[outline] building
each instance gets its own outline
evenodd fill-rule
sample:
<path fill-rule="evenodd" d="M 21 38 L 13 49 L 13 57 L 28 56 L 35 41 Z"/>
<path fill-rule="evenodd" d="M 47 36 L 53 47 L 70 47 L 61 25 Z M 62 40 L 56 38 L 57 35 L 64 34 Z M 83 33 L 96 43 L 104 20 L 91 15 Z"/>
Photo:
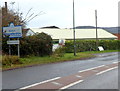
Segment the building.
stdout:
<path fill-rule="evenodd" d="M 107 31 L 108 32 L 109 32 L 118 37 L 118 40 L 120 40 L 120 27 L 103 27 L 103 29 Z"/>
<path fill-rule="evenodd" d="M 27 31 L 26 36 L 31 36 L 37 33 L 39 33 L 43 32 L 51 36 L 54 41 L 54 42 L 56 41 L 57 43 L 54 43 L 53 46 L 53 51 L 63 45 L 64 45 L 66 39 L 67 40 L 73 40 L 73 29 L 63 29 L 49 28 L 39 29 L 41 28 L 32 28 L 28 30 Z M 96 29 L 76 29 L 75 31 L 76 35 L 75 36 L 76 40 L 87 39 L 96 39 Z M 118 38 L 114 35 L 102 29 L 98 29 L 98 38 L 101 39 L 116 39 Z M 62 40 L 62 44 L 61 42 Z"/>
<path fill-rule="evenodd" d="M 31 28 L 27 31 L 26 36 L 30 36 L 36 34 L 34 33 L 39 33 L 43 32 L 51 36 L 53 40 L 65 39 L 66 40 L 72 40 L 73 38 L 73 29 L 55 29 L 51 28 L 53 29 L 49 28 L 43 29 L 35 28 Z M 96 29 L 76 29 L 75 32 L 76 36 L 74 37 L 77 39 L 96 39 Z M 116 39 L 118 38 L 114 35 L 108 32 L 103 29 L 98 29 L 98 38 L 101 39 Z"/>

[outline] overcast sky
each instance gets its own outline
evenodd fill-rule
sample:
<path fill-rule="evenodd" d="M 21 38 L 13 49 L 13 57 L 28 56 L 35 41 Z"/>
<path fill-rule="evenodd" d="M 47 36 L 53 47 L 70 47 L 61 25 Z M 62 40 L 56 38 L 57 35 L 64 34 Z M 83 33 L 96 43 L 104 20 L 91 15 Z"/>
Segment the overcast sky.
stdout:
<path fill-rule="evenodd" d="M 28 16 L 33 13 L 37 14 L 41 11 L 45 12 L 40 14 L 43 14 L 36 17 L 32 20 L 29 23 L 28 21 L 27 27 L 31 28 L 35 27 L 36 28 L 48 26 L 53 26 L 53 25 L 57 26 L 61 28 L 71 28 L 73 23 L 72 24 L 73 18 L 73 13 L 72 4 L 73 0 L 0 0 L 0 5 L 2 5 L 3 6 L 5 1 L 9 2 L 8 3 L 9 8 L 16 10 L 17 10 L 19 6 L 20 12 L 24 13 L 23 14 L 23 17 L 24 19 L 29 9 L 32 8 Z M 75 26 L 95 26 L 95 10 L 97 10 L 98 14 L 98 26 L 101 27 L 114 27 L 118 26 L 118 1 L 120 0 L 74 0 L 75 2 Z M 14 2 L 16 3 L 13 5 L 9 3 Z"/>

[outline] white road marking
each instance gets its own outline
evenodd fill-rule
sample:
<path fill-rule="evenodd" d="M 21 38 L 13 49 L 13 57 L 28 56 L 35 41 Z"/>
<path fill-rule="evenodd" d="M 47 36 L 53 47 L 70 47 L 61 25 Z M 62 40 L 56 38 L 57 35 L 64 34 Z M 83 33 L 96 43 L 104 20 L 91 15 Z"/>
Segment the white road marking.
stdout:
<path fill-rule="evenodd" d="M 120 61 L 116 61 L 118 62 L 112 62 L 115 63 L 120 63 Z"/>
<path fill-rule="evenodd" d="M 20 88 L 21 89 L 19 90 L 15 90 L 18 91 L 19 91 L 23 89 L 26 89 L 37 85 L 45 83 L 51 81 L 61 78 L 62 77 L 58 77 L 51 79 L 47 80 L 37 83 L 27 86 Z"/>
<path fill-rule="evenodd" d="M 81 78 L 83 76 L 76 75 L 76 77 Z"/>
<path fill-rule="evenodd" d="M 114 64 L 119 62 L 113 62 Z"/>
<path fill-rule="evenodd" d="M 57 91 L 59 91 L 63 90 L 72 86 L 84 81 L 85 80 L 81 80 L 77 81 L 68 85 L 61 88 L 59 88 L 61 89 Z"/>
<path fill-rule="evenodd" d="M 104 66 L 106 65 L 102 65 L 100 66 L 99 66 L 87 69 L 80 71 L 78 72 L 82 72 L 87 71 L 97 68 L 99 68 Z"/>
<path fill-rule="evenodd" d="M 108 69 L 100 72 L 95 75 L 99 75 L 108 71 L 118 68 L 119 67 L 114 67 L 109 69 Z"/>
<path fill-rule="evenodd" d="M 113 62 L 114 64 L 119 63 L 119 61 L 117 62 Z"/>
<path fill-rule="evenodd" d="M 62 86 L 63 84 L 56 82 L 50 82 L 56 85 Z"/>

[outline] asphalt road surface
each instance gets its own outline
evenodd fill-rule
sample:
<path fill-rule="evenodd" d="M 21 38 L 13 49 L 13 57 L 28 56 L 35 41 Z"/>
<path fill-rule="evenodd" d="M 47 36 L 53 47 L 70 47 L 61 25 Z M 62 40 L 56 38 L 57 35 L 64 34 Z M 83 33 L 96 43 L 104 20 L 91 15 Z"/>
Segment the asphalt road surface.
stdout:
<path fill-rule="evenodd" d="M 67 89 L 118 89 L 118 69 L 113 69 L 115 70 L 112 70 L 103 74 L 98 76 L 94 76 L 90 77 L 82 82 L 82 83 L 76 85 L 69 88 Z"/>
<path fill-rule="evenodd" d="M 55 82 L 55 80 L 63 81 L 69 86 L 64 86 L 61 88 L 72 89 L 118 89 L 118 73 L 117 68 L 116 68 L 113 67 L 117 67 L 117 65 L 110 66 L 113 64 L 118 64 L 115 62 L 118 62 L 118 53 L 116 52 L 112 52 L 114 53 L 106 53 L 97 55 L 98 57 L 86 60 L 79 60 L 66 62 L 50 64 L 38 66 L 23 68 L 6 71 L 3 72 L 2 77 L 2 83 L 3 89 L 9 89 L 9 90 L 10 91 L 10 89 L 17 89 L 23 88 L 27 86 L 31 86 L 33 84 L 40 83 L 44 82 L 51 81 L 50 79 L 53 79 L 52 84 L 55 84 L 56 86 L 60 86 L 64 85 L 59 83 L 61 82 Z M 82 77 L 85 79 L 81 79 L 81 75 L 80 77 L 81 72 L 80 71 L 92 68 L 99 67 L 101 66 L 101 69 L 99 70 L 99 68 L 93 71 L 90 71 L 82 74 L 88 74 L 87 76 L 88 77 Z M 102 69 L 107 70 L 109 67 L 102 67 L 104 64 L 104 66 L 108 65 L 111 67 L 109 68 L 113 68 L 115 69 L 109 70 L 109 71 L 99 75 L 96 75 L 101 70 L 101 73 L 103 70 Z M 65 80 L 67 79 L 71 79 L 71 83 L 67 83 L 65 82 L 70 82 L 70 80 L 66 81 Z M 72 77 L 77 75 L 77 79 Z M 87 73 L 91 73 L 89 74 Z"/>

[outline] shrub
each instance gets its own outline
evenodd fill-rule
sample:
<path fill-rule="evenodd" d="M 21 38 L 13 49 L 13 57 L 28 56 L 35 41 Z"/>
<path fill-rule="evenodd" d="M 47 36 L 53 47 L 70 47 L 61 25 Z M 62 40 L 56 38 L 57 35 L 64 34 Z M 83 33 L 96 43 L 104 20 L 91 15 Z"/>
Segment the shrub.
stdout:
<path fill-rule="evenodd" d="M 2 58 L 2 65 L 11 66 L 13 64 L 20 64 L 21 63 L 19 57 L 18 56 L 14 56 L 4 55 Z"/>
<path fill-rule="evenodd" d="M 91 51 L 95 51 L 96 49 L 96 40 L 76 40 L 76 52 Z M 106 50 L 118 50 L 119 49 L 120 51 L 120 40 L 99 40 L 99 46 L 104 46 L 102 47 Z M 66 46 L 66 50 L 65 51 L 69 53 L 74 52 L 74 46 L 72 45 L 74 45 L 72 40 L 70 41 L 66 41 L 65 46 Z"/>
<path fill-rule="evenodd" d="M 65 53 L 65 47 L 61 47 L 57 48 L 53 53 L 52 56 L 55 57 L 63 57 Z"/>
<path fill-rule="evenodd" d="M 52 40 L 51 36 L 48 35 L 44 33 L 38 33 L 40 34 L 36 34 L 32 36 L 28 36 L 21 38 L 20 39 L 20 55 L 24 57 L 25 56 L 32 56 L 30 55 L 38 56 L 42 56 L 51 55 L 52 51 Z M 8 53 L 9 50 L 8 49 L 9 47 L 6 42 L 8 40 L 7 38 L 3 38 L 4 42 L 3 40 L 3 50 L 7 55 Z M 11 45 L 12 56 L 13 55 L 17 55 L 17 45 Z"/>

